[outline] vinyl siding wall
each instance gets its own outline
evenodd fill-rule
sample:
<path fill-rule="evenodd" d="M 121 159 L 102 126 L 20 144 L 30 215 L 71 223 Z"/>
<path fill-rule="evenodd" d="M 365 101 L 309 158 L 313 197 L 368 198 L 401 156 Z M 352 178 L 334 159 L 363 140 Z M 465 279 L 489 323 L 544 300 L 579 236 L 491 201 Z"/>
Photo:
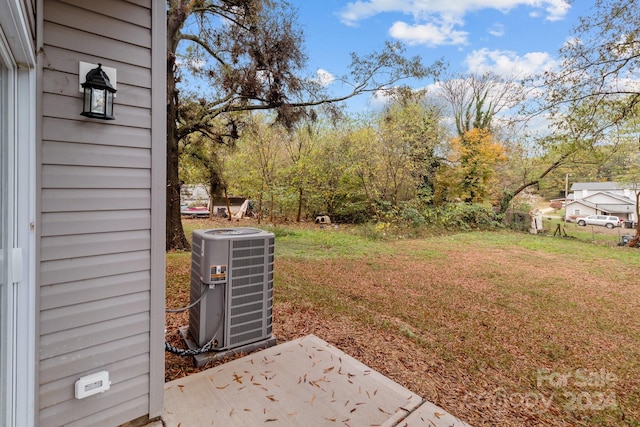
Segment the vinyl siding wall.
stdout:
<path fill-rule="evenodd" d="M 164 72 L 163 32 L 151 28 L 157 24 L 164 26 L 164 2 L 154 2 L 152 11 L 152 0 L 112 0 L 108 1 L 44 0 L 42 18 L 41 144 L 39 148 L 39 346 L 38 393 L 39 421 L 41 426 L 113 426 L 155 415 L 161 410 L 163 373 L 161 335 L 164 293 L 164 193 L 164 83 L 157 73 Z M 82 96 L 78 86 L 85 76 L 78 76 L 79 61 L 101 64 L 117 69 L 117 94 L 114 104 L 115 121 L 101 121 L 82 117 Z M 110 391 L 80 400 L 74 398 L 74 384 L 80 377 L 103 370 L 109 371 L 111 384 Z M 151 72 L 160 63 L 161 69 Z M 156 92 L 154 85 L 162 84 Z"/>

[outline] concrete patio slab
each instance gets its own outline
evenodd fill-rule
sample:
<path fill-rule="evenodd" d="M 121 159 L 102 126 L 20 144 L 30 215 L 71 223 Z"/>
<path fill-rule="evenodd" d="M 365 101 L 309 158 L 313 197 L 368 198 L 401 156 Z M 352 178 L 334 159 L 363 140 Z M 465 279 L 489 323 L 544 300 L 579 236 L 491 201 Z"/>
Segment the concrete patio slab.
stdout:
<path fill-rule="evenodd" d="M 397 425 L 400 427 L 421 427 L 425 426 L 434 427 L 470 427 L 470 425 L 457 418 L 430 402 L 426 401 Z"/>
<path fill-rule="evenodd" d="M 457 420 L 431 403 L 418 413 L 425 400 L 312 334 L 303 338 L 287 342 L 190 376 L 169 382 L 165 386 L 163 422 L 168 427 L 237 426 L 303 426 L 308 427 L 333 425 L 354 426 L 395 426 L 402 422 L 411 423 L 405 425 L 452 425 L 435 422 Z M 425 417 L 436 420 L 431 424 L 420 421 Z M 418 418 L 407 418 L 415 412 Z M 467 426 L 461 422 L 455 426 Z"/>

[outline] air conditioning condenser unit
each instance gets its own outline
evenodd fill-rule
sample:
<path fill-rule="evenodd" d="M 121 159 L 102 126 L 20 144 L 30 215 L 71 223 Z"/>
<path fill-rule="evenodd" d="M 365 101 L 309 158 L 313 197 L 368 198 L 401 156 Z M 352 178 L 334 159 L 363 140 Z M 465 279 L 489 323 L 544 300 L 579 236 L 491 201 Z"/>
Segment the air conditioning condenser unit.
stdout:
<path fill-rule="evenodd" d="M 213 340 L 213 350 L 219 352 L 236 351 L 247 351 L 253 348 L 265 347 L 275 344 L 272 328 L 274 267 L 274 251 L 275 239 L 274 234 L 260 229 L 243 227 L 200 230 L 193 231 L 192 248 L 190 300 L 193 305 L 199 298 L 203 299 L 189 310 L 189 332 L 191 336 L 200 347 Z"/>

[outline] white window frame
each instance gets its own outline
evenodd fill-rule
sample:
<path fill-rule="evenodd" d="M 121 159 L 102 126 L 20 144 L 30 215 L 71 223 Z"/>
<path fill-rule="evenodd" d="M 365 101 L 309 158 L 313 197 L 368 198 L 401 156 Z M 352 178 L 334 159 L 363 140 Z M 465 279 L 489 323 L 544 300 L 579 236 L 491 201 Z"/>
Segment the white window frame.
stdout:
<path fill-rule="evenodd" d="M 11 233 L 9 242 L 13 260 L 9 269 L 10 280 L 9 301 L 12 305 L 10 324 L 12 332 L 8 338 L 13 340 L 8 352 L 8 373 L 6 394 L 9 407 L 0 420 L 0 425 L 19 426 L 35 425 L 36 397 L 36 287 L 35 280 L 36 216 L 35 205 L 36 183 L 36 71 L 35 44 L 31 34 L 27 9 L 31 3 L 19 0 L 0 0 L 0 54 L 4 63 L 8 68 L 8 102 L 6 115 L 8 135 L 8 155 L 9 163 L 7 184 L 9 189 L 8 205 Z"/>

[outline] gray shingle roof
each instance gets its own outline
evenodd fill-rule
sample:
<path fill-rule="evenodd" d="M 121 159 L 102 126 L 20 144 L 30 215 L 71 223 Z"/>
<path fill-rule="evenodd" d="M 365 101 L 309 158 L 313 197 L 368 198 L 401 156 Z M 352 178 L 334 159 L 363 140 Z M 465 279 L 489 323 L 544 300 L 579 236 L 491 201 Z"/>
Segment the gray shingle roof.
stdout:
<path fill-rule="evenodd" d="M 615 182 L 576 182 L 571 185 L 571 190 L 574 191 L 584 190 L 584 189 L 596 191 L 605 191 L 618 190 L 623 189 L 628 187 Z"/>

